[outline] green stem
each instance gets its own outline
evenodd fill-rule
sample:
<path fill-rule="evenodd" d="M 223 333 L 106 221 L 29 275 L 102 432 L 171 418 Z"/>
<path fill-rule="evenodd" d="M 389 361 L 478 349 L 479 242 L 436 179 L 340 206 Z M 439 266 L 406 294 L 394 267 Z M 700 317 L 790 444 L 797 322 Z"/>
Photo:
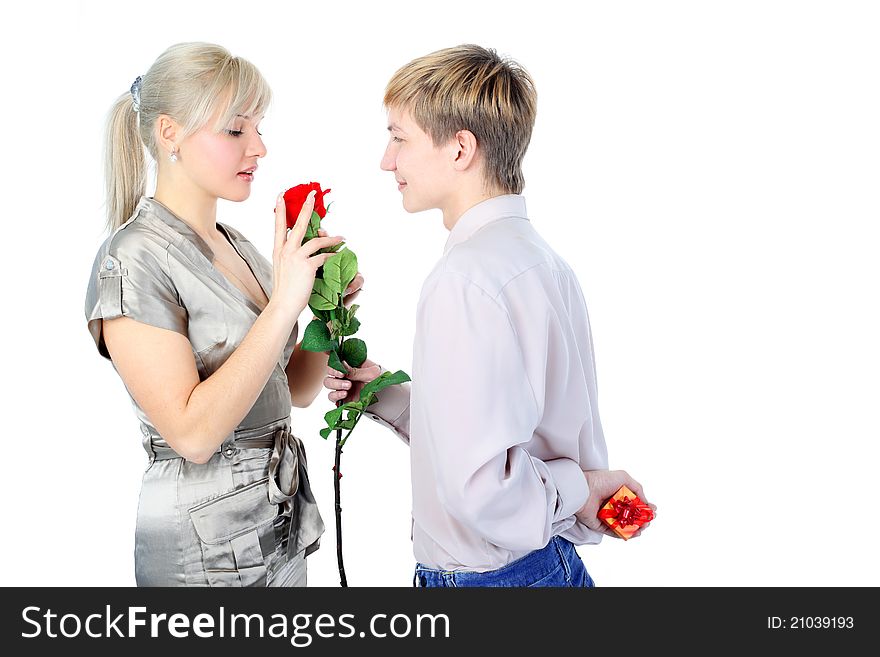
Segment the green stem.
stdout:
<path fill-rule="evenodd" d="M 336 524 L 337 552 L 338 567 L 340 575 L 340 583 L 341 587 L 347 587 L 347 580 L 344 567 L 342 548 L 341 501 L 340 480 L 341 476 L 340 471 L 342 448 L 339 438 L 342 430 L 337 430 L 337 440 L 335 452 L 334 486 L 335 498 Z"/>
<path fill-rule="evenodd" d="M 342 448 L 344 441 L 342 441 L 342 430 L 337 428 L 336 437 L 335 462 L 334 482 L 337 544 L 337 555 L 338 567 L 340 575 L 340 583 L 341 587 L 347 587 L 347 580 L 344 567 L 342 547 L 341 492 L 340 484 L 341 474 L 341 460 Z M 340 337 L 337 351 L 341 354 L 342 338 Z M 335 319 L 335 311 L 331 311 L 331 318 Z M 341 399 L 336 406 L 342 405 Z"/>
<path fill-rule="evenodd" d="M 344 446 L 348 438 L 354 430 L 362 417 L 363 413 L 359 411 L 356 411 L 357 415 L 356 416 L 355 422 L 351 429 L 349 430 L 344 439 L 342 439 L 342 445 Z"/>

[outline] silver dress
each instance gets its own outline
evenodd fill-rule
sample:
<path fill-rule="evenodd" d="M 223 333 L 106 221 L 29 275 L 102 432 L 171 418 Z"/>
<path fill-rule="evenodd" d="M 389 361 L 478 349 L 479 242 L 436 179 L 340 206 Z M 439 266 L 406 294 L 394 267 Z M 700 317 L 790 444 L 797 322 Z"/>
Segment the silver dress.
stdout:
<path fill-rule="evenodd" d="M 143 477 L 138 507 L 135 554 L 136 583 L 140 586 L 280 586 L 305 585 L 305 557 L 318 548 L 324 526 L 308 482 L 304 448 L 290 430 L 291 401 L 285 367 L 296 345 L 298 330 L 296 324 L 279 360 L 253 407 L 206 464 L 188 462 L 173 451 L 132 397 L 149 463 Z M 150 325 L 179 332 L 189 339 L 201 381 L 213 374 L 237 348 L 261 312 L 259 308 L 212 265 L 213 251 L 188 225 L 155 199 L 142 197 L 132 217 L 109 236 L 97 251 L 88 285 L 85 306 L 88 328 L 101 355 L 110 360 L 103 338 L 101 319 L 125 316 Z M 268 299 L 272 294 L 272 265 L 237 230 L 218 222 L 218 227 L 249 266 Z"/>

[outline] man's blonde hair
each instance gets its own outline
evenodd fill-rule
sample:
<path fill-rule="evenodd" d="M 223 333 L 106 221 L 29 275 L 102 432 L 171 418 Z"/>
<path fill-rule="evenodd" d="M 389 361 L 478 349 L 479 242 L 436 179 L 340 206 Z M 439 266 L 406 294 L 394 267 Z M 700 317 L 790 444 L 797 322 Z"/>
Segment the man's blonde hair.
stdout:
<path fill-rule="evenodd" d="M 408 111 L 420 128 L 427 133 L 435 144 L 445 143 L 462 129 L 473 133 L 483 154 L 486 182 L 508 193 L 521 193 L 524 183 L 522 161 L 529 144 L 536 114 L 537 96 L 533 81 L 525 69 L 513 60 L 501 57 L 494 51 L 471 43 L 437 51 L 411 61 L 396 72 L 386 87 L 384 105 L 388 108 L 400 108 Z"/>

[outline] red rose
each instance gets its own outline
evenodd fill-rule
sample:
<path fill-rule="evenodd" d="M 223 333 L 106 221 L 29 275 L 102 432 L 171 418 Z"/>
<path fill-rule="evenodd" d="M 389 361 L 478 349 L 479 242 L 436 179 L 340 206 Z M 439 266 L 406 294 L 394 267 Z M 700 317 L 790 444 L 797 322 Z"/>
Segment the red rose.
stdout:
<path fill-rule="evenodd" d="M 314 210 L 322 220 L 326 214 L 326 209 L 324 203 L 324 196 L 330 192 L 330 189 L 322 190 L 320 183 L 314 182 L 297 185 L 287 190 L 284 194 L 284 198 L 286 209 L 287 228 L 292 228 L 295 224 L 302 207 L 308 195 L 312 190 L 316 190 L 315 199 Z"/>

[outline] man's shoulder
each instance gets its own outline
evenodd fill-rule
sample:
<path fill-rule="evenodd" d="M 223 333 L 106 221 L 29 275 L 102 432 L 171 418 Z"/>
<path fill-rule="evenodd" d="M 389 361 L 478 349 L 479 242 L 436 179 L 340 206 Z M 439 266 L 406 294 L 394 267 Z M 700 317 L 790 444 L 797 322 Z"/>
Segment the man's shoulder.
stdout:
<path fill-rule="evenodd" d="M 467 241 L 457 245 L 444 256 L 442 270 L 444 274 L 458 276 L 479 287 L 494 298 L 511 282 L 527 272 L 538 269 L 547 270 L 569 270 L 568 266 L 537 232 L 527 220 L 495 222 L 483 228 Z"/>

